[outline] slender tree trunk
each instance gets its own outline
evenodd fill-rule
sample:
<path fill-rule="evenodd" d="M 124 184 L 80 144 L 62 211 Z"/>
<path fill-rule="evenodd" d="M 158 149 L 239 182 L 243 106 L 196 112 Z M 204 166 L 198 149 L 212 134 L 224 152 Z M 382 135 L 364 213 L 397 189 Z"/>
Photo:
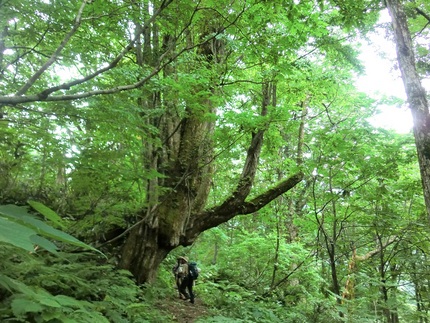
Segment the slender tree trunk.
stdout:
<path fill-rule="evenodd" d="M 330 265 L 332 281 L 332 285 L 333 293 L 334 293 L 340 297 L 337 297 L 337 303 L 341 305 L 341 291 L 339 281 L 337 274 L 336 259 L 335 260 L 336 251 L 334 243 L 329 243 L 328 246 L 328 250 Z"/>
<path fill-rule="evenodd" d="M 276 217 L 276 237 L 275 256 L 273 262 L 274 262 L 273 267 L 270 288 L 272 291 L 275 285 L 275 281 L 278 269 L 279 256 L 279 252 L 281 236 L 281 222 L 279 214 L 277 214 Z"/>
<path fill-rule="evenodd" d="M 389 300 L 388 293 L 386 275 L 386 264 L 385 257 L 383 252 L 382 251 L 379 255 L 379 264 L 378 268 L 380 277 L 380 290 L 382 297 L 382 302 L 381 300 L 382 308 L 382 313 L 385 318 L 385 321 L 388 323 L 390 322 L 390 314 L 391 316 L 390 310 L 388 307 L 388 298 Z M 381 235 L 377 233 L 376 236 L 378 244 L 378 247 L 381 248 L 382 246 L 382 239 Z"/>
<path fill-rule="evenodd" d="M 337 242 L 340 232 L 338 232 L 338 221 L 337 212 L 336 201 L 333 199 L 331 202 L 331 211 L 333 219 L 331 236 L 326 236 L 326 242 L 327 248 L 329 255 L 331 269 L 332 273 L 333 287 L 333 292 L 340 297 L 337 298 L 338 305 L 342 303 L 341 294 L 341 289 L 339 279 L 338 279 L 336 262 Z M 333 184 L 332 182 L 333 178 L 332 169 L 330 169 L 329 186 L 329 190 L 331 194 L 335 194 L 333 188 Z M 343 317 L 343 313 L 341 311 L 339 316 Z M 342 227 L 339 229 L 341 232 Z"/>
<path fill-rule="evenodd" d="M 391 300 L 390 298 L 389 287 L 387 286 L 388 280 L 393 281 L 392 277 L 396 275 L 391 275 L 391 279 L 387 277 L 387 272 L 388 268 L 387 267 L 389 263 L 385 258 L 384 250 L 387 244 L 382 242 L 382 235 L 378 234 L 377 235 L 378 246 L 377 250 L 380 250 L 379 257 L 379 269 L 381 285 L 382 303 L 382 310 L 385 317 L 387 323 L 398 323 L 398 319 L 399 320 L 396 308 L 394 308 L 392 304 L 394 304 L 393 300 L 395 300 L 395 292 L 391 296 Z"/>
<path fill-rule="evenodd" d="M 387 0 L 386 2 L 392 21 L 398 61 L 409 105 L 412 113 L 414 125 L 414 133 L 423 188 L 425 201 L 429 224 L 430 222 L 430 118 L 427 98 L 425 89 L 421 86 L 420 78 L 417 72 L 412 41 L 407 22 L 407 18 L 402 4 L 400 0 Z"/>
<path fill-rule="evenodd" d="M 302 101 L 301 105 L 302 111 L 300 119 L 301 120 L 299 128 L 298 140 L 297 145 L 297 156 L 296 160 L 298 165 L 302 165 L 303 163 L 303 150 L 304 142 L 305 130 L 306 122 L 308 111 L 308 97 L 306 100 Z"/>
<path fill-rule="evenodd" d="M 425 298 L 422 294 L 426 294 L 426 289 L 425 282 L 422 281 L 417 273 L 420 271 L 414 262 L 412 265 L 412 282 L 414 286 L 415 298 L 416 308 L 420 318 L 419 323 L 428 323 L 429 321 L 427 316 L 428 310 L 426 304 L 427 303 Z"/>
<path fill-rule="evenodd" d="M 217 237 L 214 244 L 214 253 L 211 264 L 214 265 L 218 264 L 217 263 L 218 254 L 219 250 L 219 242 Z"/>
<path fill-rule="evenodd" d="M 39 181 L 38 189 L 37 194 L 41 196 L 42 196 L 43 193 L 42 193 L 45 187 L 46 173 L 47 172 L 46 168 L 47 162 L 46 164 L 47 154 L 48 154 L 46 146 L 43 146 L 42 151 L 43 149 L 42 157 L 40 174 Z"/>
<path fill-rule="evenodd" d="M 331 242 L 328 241 L 329 237 L 325 235 L 323 236 L 326 240 L 327 249 L 329 257 L 330 267 L 331 276 L 332 280 L 332 290 L 335 295 L 337 295 L 336 300 L 336 304 L 341 305 L 342 304 L 342 300 L 341 289 L 337 271 L 336 258 L 336 247 L 335 242 L 331 241 Z M 341 311 L 338 312 L 340 318 L 342 318 L 346 315 Z"/>

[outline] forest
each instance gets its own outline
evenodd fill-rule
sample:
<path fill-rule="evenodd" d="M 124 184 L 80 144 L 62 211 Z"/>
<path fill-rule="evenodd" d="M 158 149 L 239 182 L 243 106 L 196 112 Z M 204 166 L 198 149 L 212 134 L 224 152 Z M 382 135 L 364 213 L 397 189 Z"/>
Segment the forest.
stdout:
<path fill-rule="evenodd" d="M 0 322 L 101 323 L 178 322 L 393 323 L 430 323 L 430 118 L 426 85 L 430 74 L 430 2 L 421 0 L 0 0 L 0 259 Z M 403 81 L 406 96 L 363 93 L 355 82 L 367 71 L 359 57 L 362 44 L 369 43 L 376 32 L 396 47 L 396 60 L 389 63 Z M 201 271 L 194 285 L 195 304 L 179 299 L 172 270 L 180 256 L 196 262 Z M 404 134 L 371 123 L 382 106 L 410 110 L 414 129 Z M 381 13 L 390 16 L 389 22 L 380 22 Z"/>

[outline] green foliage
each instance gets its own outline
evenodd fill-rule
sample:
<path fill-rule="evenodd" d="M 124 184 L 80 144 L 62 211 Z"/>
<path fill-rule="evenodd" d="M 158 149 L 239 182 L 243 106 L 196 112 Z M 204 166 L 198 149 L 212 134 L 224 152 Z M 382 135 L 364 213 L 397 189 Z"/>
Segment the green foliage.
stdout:
<path fill-rule="evenodd" d="M 173 1 L 158 17 L 153 16 L 159 2 L 86 1 L 81 24 L 51 66 L 39 76 L 27 93 L 32 95 L 58 85 L 54 94 L 64 100 L 0 106 L 0 257 L 0 321 L 69 322 L 166 322 L 174 318 L 157 311 L 156 302 L 173 294 L 171 269 L 176 255 L 186 253 L 204 269 L 195 287 L 200 299 L 216 313 L 200 322 L 358 322 L 383 321 L 386 311 L 399 312 L 405 320 L 416 321 L 429 313 L 429 244 L 418 169 L 412 138 L 370 127 L 367 120 L 381 104 L 399 105 L 399 101 L 390 97 L 376 103 L 354 89 L 351 81 L 362 70 L 353 38 L 372 27 L 381 1 Z M 157 205 L 156 197 L 167 191 L 170 164 L 176 164 L 174 144 L 181 135 L 181 125 L 191 120 L 215 128 L 203 160 L 196 161 L 200 166 L 210 162 L 214 170 L 209 206 L 218 204 L 235 189 L 250 141 L 258 130 L 266 130 L 253 191 L 256 195 L 300 168 L 307 176 L 295 189 L 252 215 L 238 217 L 201 235 L 192 247 L 175 249 L 166 259 L 154 284 L 138 288 L 128 272 L 114 268 L 119 255 L 114 247 L 106 259 L 95 253 L 89 241 L 109 240 L 110 231 L 129 228 Z M 30 0 L 22 1 L 0 1 L 0 84 L 2 97 L 11 98 L 50 57 L 73 26 L 80 3 Z M 148 75 L 149 79 L 131 91 L 72 100 L 65 96 L 118 88 L 144 80 Z M 410 2 L 408 10 L 414 31 L 425 36 L 424 19 Z M 429 71 L 427 42 L 417 43 L 418 64 L 423 75 Z M 261 116 L 262 84 L 276 88 L 266 115 Z M 352 299 L 343 297 L 348 277 L 354 282 Z M 22 206 L 30 197 L 29 205 L 44 217 L 46 222 Z M 144 25 L 144 33 L 119 56 L 139 30 Z M 351 266 L 355 251 L 358 256 L 374 255 Z M 94 72 L 107 68 L 106 72 L 82 81 Z M 74 86 L 61 87 L 70 80 L 78 80 Z M 188 186 L 188 173 L 178 174 Z M 420 312 L 409 304 L 420 304 Z M 160 73 L 154 72 L 160 62 Z"/>
<path fill-rule="evenodd" d="M 3 276 L 3 282 L 6 282 L 15 295 L 10 299 L 11 314 L 18 320 L 24 320 L 32 318 L 37 322 L 50 322 L 54 321 L 65 322 L 110 322 L 102 315 L 93 309 L 89 302 L 83 301 L 79 301 L 71 297 L 63 295 L 58 295 L 54 296 L 45 290 L 38 288 L 32 288 L 24 285 L 15 280 L 10 280 Z M 6 319 L 8 314 L 4 313 L 2 316 Z"/>
<path fill-rule="evenodd" d="M 256 232 L 246 221 L 247 217 L 239 217 L 235 222 L 241 223 L 241 229 L 233 229 L 229 232 L 228 227 L 218 228 L 205 233 L 199 240 L 192 251 L 201 256 L 204 249 L 206 257 L 201 259 L 203 269 L 202 278 L 196 286 L 199 297 L 221 315 L 204 319 L 222 320 L 228 318 L 242 322 L 293 322 L 302 321 L 325 322 L 329 319 L 335 321 L 337 313 L 332 299 L 321 300 L 320 290 L 324 285 L 323 279 L 318 273 L 318 266 L 312 264 L 312 258 L 307 258 L 310 254 L 302 244 L 282 244 L 282 251 L 276 266 L 278 270 L 274 282 L 279 282 L 286 277 L 290 277 L 270 292 L 274 262 L 274 249 L 275 237 L 267 227 L 266 235 L 262 234 L 261 226 Z M 212 252 L 216 242 L 218 246 L 217 251 L 216 264 L 212 265 L 203 264 L 214 260 Z M 306 265 L 301 265 L 298 270 L 294 268 L 302 261 L 306 261 Z M 255 219 L 251 222 L 257 222 L 261 225 L 269 225 Z M 219 236 L 220 231 L 225 231 L 226 236 Z M 246 231 L 247 226 L 254 231 Z M 288 310 L 294 307 L 294 311 Z"/>
<path fill-rule="evenodd" d="M 362 126 L 357 118 L 344 119 L 340 116 L 332 116 L 326 128 L 316 125 L 322 132 L 308 142 L 316 145 L 311 156 L 305 160 L 311 170 L 314 166 L 318 173 L 309 178 L 308 190 L 302 190 L 299 200 L 315 197 L 315 202 L 307 203 L 302 210 L 293 216 L 285 205 L 295 205 L 289 199 L 285 199 L 251 216 L 238 217 L 228 223 L 201 236 L 194 248 L 200 249 L 195 253 L 206 255 L 202 262 L 213 263 L 206 268 L 205 282 L 199 285 L 205 301 L 223 314 L 218 319 L 230 318 L 255 320 L 253 309 L 267 309 L 278 318 L 286 322 L 337 322 L 342 320 L 339 314 L 351 321 L 371 322 L 382 315 L 384 309 L 396 310 L 408 318 L 412 315 L 410 306 L 401 306 L 412 302 L 413 294 L 401 288 L 399 281 L 409 281 L 406 267 L 417 262 L 409 256 L 416 253 L 414 239 L 419 236 L 427 242 L 426 226 L 417 225 L 422 219 L 423 206 L 419 174 L 414 157 L 414 148 L 411 137 L 380 130 L 370 130 L 365 122 Z M 333 293 L 331 269 L 327 264 L 329 247 L 334 241 L 337 260 L 334 264 L 342 293 L 348 277 L 354 280 L 354 299 L 342 300 L 343 296 Z M 365 261 L 356 261 L 357 268 L 350 272 L 347 267 L 352 258 L 351 246 L 356 247 L 357 255 L 362 256 L 379 248 L 374 243 L 375 235 L 380 237 L 382 245 L 394 237 L 396 241 Z M 284 239 L 294 228 L 301 228 L 295 243 L 286 243 Z M 381 286 L 386 286 L 389 290 L 387 303 L 381 300 Z M 288 278 L 267 294 L 274 282 L 282 281 L 284 277 Z M 280 245 L 276 247 L 276 230 L 281 233 Z M 368 311 L 370 304 L 377 304 L 377 313 Z M 381 285 L 381 274 L 385 277 L 385 283 Z M 424 255 L 429 251 L 423 243 Z M 295 310 L 286 311 L 284 306 Z M 382 273 L 378 268 L 386 268 Z M 276 274 L 272 280 L 274 269 Z"/>
<path fill-rule="evenodd" d="M 29 200 L 28 203 L 30 206 L 41 214 L 47 219 L 54 223 L 57 226 L 63 229 L 65 228 L 65 226 L 61 217 L 56 213 L 52 210 L 41 203 L 36 201 Z"/>
<path fill-rule="evenodd" d="M 154 322 L 169 321 L 168 317 L 156 310 L 143 291 L 133 281 L 129 272 L 114 269 L 111 265 L 100 264 L 103 259 L 91 254 L 74 254 L 62 253 L 56 258 L 49 256 L 39 257 L 19 251 L 11 247 L 4 247 L 0 253 L 2 259 L 14 259 L 1 265 L 0 269 L 3 274 L 0 277 L 0 319 L 4 321 L 14 318 L 18 321 L 33 320 L 37 322 L 144 322 Z"/>
<path fill-rule="evenodd" d="M 142 302 L 144 295 L 136 285 L 128 271 L 115 270 L 113 266 L 100 264 L 106 260 L 96 253 L 71 254 L 57 251 L 57 247 L 47 239 L 55 239 L 63 243 L 93 251 L 98 251 L 90 246 L 63 232 L 53 228 L 29 213 L 26 208 L 13 205 L 1 205 L 0 210 L 0 219 L 3 224 L 0 228 L 0 236 L 3 240 L 0 257 L 6 260 L 0 266 L 0 321 L 69 322 L 108 322 L 153 321 L 153 317 L 160 318 L 160 314 L 149 305 Z M 47 218 L 63 228 L 65 223 L 56 213 L 39 202 L 31 201 L 30 204 Z M 56 258 L 40 250 L 36 252 L 35 245 L 54 253 Z"/>
<path fill-rule="evenodd" d="M 56 254 L 57 247 L 50 241 L 45 238 L 51 238 L 75 246 L 96 251 L 98 250 L 66 233 L 56 229 L 39 220 L 33 215 L 29 213 L 25 208 L 12 205 L 0 205 L 0 220 L 2 224 L 0 231 L 0 240 L 28 251 L 34 251 L 34 246 L 36 245 Z M 30 203 L 49 219 L 55 219 L 59 224 L 61 219 L 55 212 L 39 203 L 35 202 Z"/>

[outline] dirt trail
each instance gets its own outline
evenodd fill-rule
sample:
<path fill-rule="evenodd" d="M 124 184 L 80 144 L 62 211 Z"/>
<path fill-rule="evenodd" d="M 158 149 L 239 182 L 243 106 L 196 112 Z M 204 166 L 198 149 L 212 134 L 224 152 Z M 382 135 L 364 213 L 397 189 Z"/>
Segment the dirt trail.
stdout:
<path fill-rule="evenodd" d="M 196 299 L 194 304 L 192 304 L 188 301 L 186 301 L 171 297 L 165 300 L 159 306 L 162 310 L 168 312 L 172 314 L 174 319 L 173 322 L 194 323 L 198 319 L 209 315 L 209 312 L 207 308 L 200 299 Z"/>

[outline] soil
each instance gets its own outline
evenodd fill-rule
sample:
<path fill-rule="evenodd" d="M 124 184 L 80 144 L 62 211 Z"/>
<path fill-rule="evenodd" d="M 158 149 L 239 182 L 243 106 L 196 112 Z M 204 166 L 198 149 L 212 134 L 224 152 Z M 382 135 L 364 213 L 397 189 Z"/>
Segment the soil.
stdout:
<path fill-rule="evenodd" d="M 204 317 L 210 315 L 208 308 L 205 305 L 200 299 L 196 298 L 194 304 L 192 304 L 187 300 L 182 300 L 178 298 L 169 297 L 169 298 L 165 300 L 159 304 L 160 309 L 171 314 L 173 317 L 173 322 L 194 323 L 199 319 Z"/>

